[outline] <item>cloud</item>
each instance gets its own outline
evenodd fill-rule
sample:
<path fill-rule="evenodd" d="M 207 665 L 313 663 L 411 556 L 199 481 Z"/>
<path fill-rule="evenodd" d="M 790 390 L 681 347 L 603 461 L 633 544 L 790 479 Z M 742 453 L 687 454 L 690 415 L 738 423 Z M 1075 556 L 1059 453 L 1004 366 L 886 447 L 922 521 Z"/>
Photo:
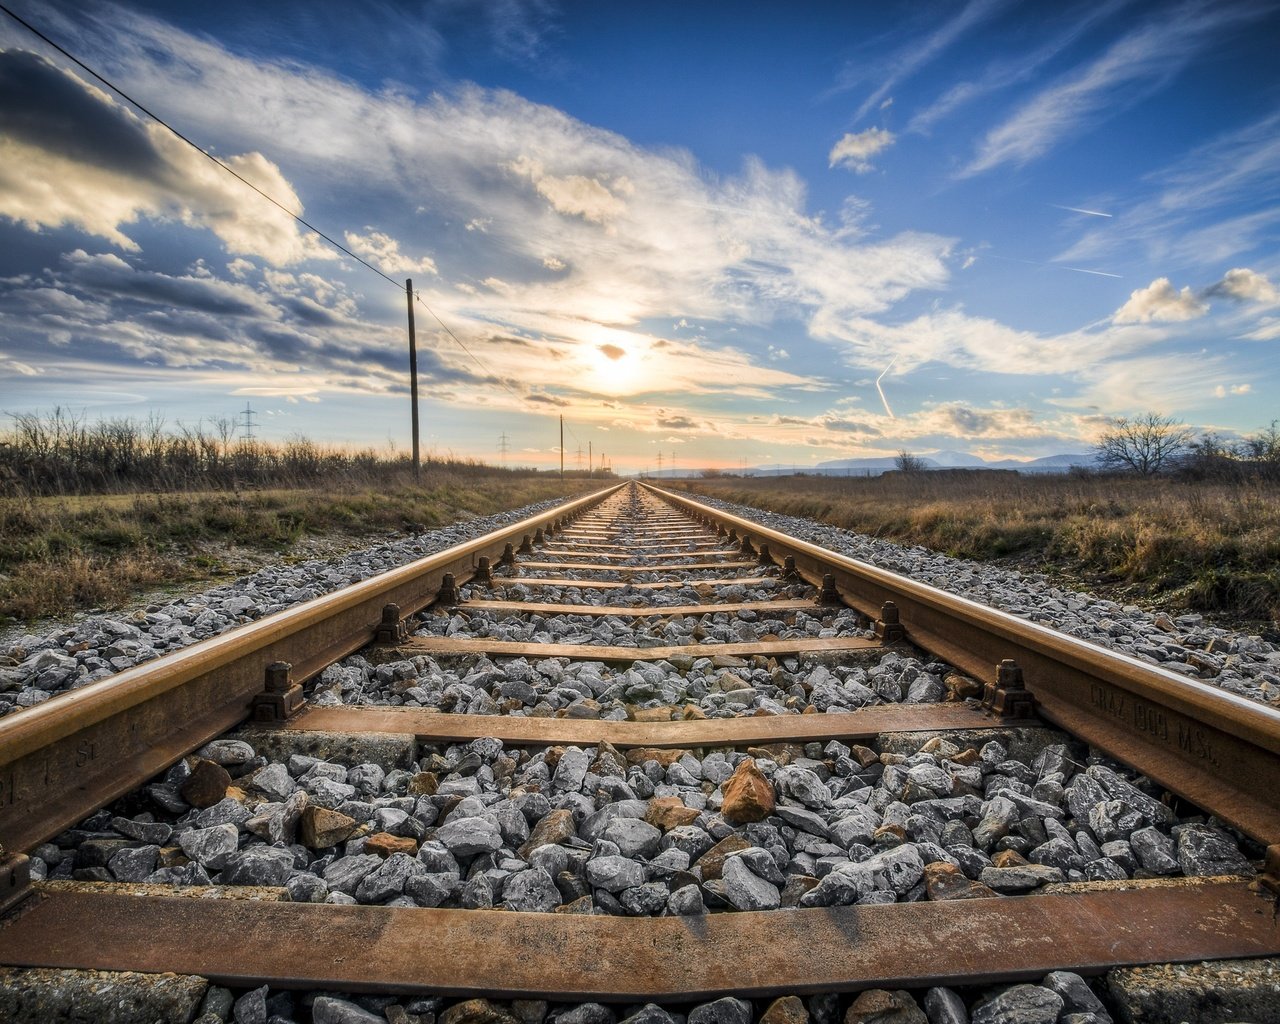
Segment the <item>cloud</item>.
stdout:
<path fill-rule="evenodd" d="M 586 221 L 603 224 L 621 214 L 626 208 L 624 196 L 635 191 L 626 177 L 618 178 L 607 185 L 597 177 L 574 174 L 559 176 L 547 173 L 540 161 L 522 155 L 509 165 L 512 172 L 531 181 L 539 195 L 546 199 L 553 209 L 562 214 L 581 217 Z"/>
<path fill-rule="evenodd" d="M 1225 297 L 1239 300 L 1266 303 L 1275 303 L 1280 298 L 1275 287 L 1266 276 L 1246 268 L 1235 268 L 1228 271 L 1221 280 L 1205 289 L 1205 295 Z"/>
<path fill-rule="evenodd" d="M 1276 225 L 1280 223 L 1280 112 L 1274 112 L 1215 137 L 1174 162 L 1141 180 L 1122 218 L 1123 232 L 1110 225 L 1089 230 L 1056 259 L 1065 262 L 1090 261 L 1114 256 L 1128 247 L 1136 247 L 1147 260 L 1201 265 L 1221 263 L 1258 248 L 1269 250 Z M 1247 204 L 1251 212 L 1239 214 L 1238 204 Z"/>
<path fill-rule="evenodd" d="M 1009 118 L 988 133 L 970 164 L 961 171 L 961 177 L 976 175 L 1008 163 L 1021 166 L 1045 154 L 1065 138 L 1127 108 L 1163 88 L 1200 51 L 1214 44 L 1221 32 L 1259 14 L 1261 8 L 1238 3 L 1203 5 L 1184 3 L 1168 11 L 1162 9 L 1146 23 L 1114 42 L 1104 53 L 1086 65 L 1063 76 L 1022 105 Z"/>
<path fill-rule="evenodd" d="M 616 361 L 622 358 L 627 354 L 626 350 L 618 346 L 609 344 L 598 346 L 598 350 L 610 360 Z"/>
<path fill-rule="evenodd" d="M 1134 290 L 1129 299 L 1113 316 L 1113 322 L 1118 324 L 1181 321 L 1195 319 L 1205 315 L 1210 307 L 1193 294 L 1189 285 L 1177 291 L 1166 276 L 1155 280 L 1146 288 Z"/>
<path fill-rule="evenodd" d="M 871 128 L 859 133 L 846 133 L 829 152 L 829 166 L 833 168 L 839 166 L 861 173 L 868 173 L 874 169 L 870 159 L 894 143 L 894 135 L 885 129 Z"/>
<path fill-rule="evenodd" d="M 349 231 L 345 233 L 346 245 L 356 254 L 363 257 L 388 275 L 422 274 L 437 275 L 438 271 L 435 262 L 427 256 L 416 260 L 404 256 L 400 251 L 399 242 L 386 234 L 366 226 L 364 235 Z"/>
<path fill-rule="evenodd" d="M 886 98 L 891 102 L 890 92 L 899 84 L 932 62 L 967 33 L 1000 12 L 1008 0 L 969 0 L 957 14 L 920 39 L 913 40 L 881 61 L 868 63 L 864 60 L 852 61 L 841 71 L 835 91 L 845 90 L 874 76 L 883 78 L 880 83 L 859 107 L 854 119 L 860 120 L 873 109 L 886 107 Z"/>
<path fill-rule="evenodd" d="M 1252 386 L 1248 384 L 1226 386 L 1219 384 L 1213 390 L 1214 396 L 1221 399 L 1229 396 L 1240 396 L 1248 394 L 1252 392 Z"/>
<path fill-rule="evenodd" d="M 123 229 L 142 218 L 175 221 L 214 232 L 229 253 L 260 257 L 277 266 L 333 256 L 310 232 L 301 232 L 292 218 L 158 125 L 145 123 L 107 95 L 37 55 L 19 50 L 0 51 L 0 87 L 7 99 L 0 107 L 0 214 L 33 230 L 71 226 L 104 239 L 126 251 L 137 251 L 138 245 Z M 301 211 L 303 205 L 277 165 L 256 152 L 224 157 L 223 162 L 291 210 Z"/>

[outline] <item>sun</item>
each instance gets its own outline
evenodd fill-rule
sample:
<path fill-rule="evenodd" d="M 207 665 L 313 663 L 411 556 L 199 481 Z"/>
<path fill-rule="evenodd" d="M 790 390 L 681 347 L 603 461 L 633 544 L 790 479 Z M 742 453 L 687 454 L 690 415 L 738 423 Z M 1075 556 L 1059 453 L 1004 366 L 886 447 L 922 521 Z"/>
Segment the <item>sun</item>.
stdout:
<path fill-rule="evenodd" d="M 629 379 L 635 368 L 631 353 L 626 349 L 613 343 L 603 343 L 591 347 L 588 351 L 589 384 L 594 389 L 610 394 L 617 394 L 631 390 L 635 382 Z"/>

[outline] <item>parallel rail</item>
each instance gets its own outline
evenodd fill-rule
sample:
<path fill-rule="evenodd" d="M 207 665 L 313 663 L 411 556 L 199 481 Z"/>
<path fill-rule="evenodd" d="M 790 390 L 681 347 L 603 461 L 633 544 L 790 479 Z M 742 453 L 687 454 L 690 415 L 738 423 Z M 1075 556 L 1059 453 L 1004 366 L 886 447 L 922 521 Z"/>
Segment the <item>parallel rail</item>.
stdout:
<path fill-rule="evenodd" d="M 1169 790 L 1205 808 L 1265 845 L 1280 844 L 1280 711 L 1188 679 L 1167 670 L 1097 646 L 808 543 L 677 494 L 649 488 L 714 528 L 735 532 L 758 546 L 766 543 L 773 559 L 794 558 L 797 572 L 817 585 L 830 573 L 843 601 L 876 620 L 885 602 L 893 602 L 910 640 L 980 680 L 990 679 L 994 666 L 1007 659 L 1016 662 L 1043 718 L 1139 770 Z"/>
<path fill-rule="evenodd" d="M 1269 903 L 1238 878 L 1152 888 L 1136 882 L 1007 899 L 640 919 L 198 899 L 109 888 L 45 885 L 27 899 L 21 854 L 253 714 L 270 663 L 289 662 L 297 684 L 375 637 L 384 606 L 395 603 L 406 616 L 431 604 L 451 573 L 459 584 L 539 531 L 552 538 L 617 490 L 612 488 L 180 652 L 0 722 L 0 829 L 14 908 L 0 923 L 0 964 L 190 972 L 227 984 L 618 1001 L 791 993 L 1034 979 L 1055 968 L 1094 973 L 1119 964 L 1280 955 L 1280 927 Z M 675 509 L 741 541 L 740 551 L 691 552 L 697 563 L 671 567 L 676 572 L 710 566 L 730 574 L 765 561 L 784 561 L 813 585 L 833 584 L 840 599 L 876 621 L 885 640 L 905 638 L 981 680 L 1005 659 L 1018 662 L 1041 715 L 1226 820 L 1277 853 L 1280 841 L 1280 713 L 817 547 L 678 495 L 649 488 Z M 326 731 L 402 734 L 435 744 L 493 735 L 515 746 L 610 743 L 621 749 L 710 747 L 862 739 L 909 731 L 984 730 L 995 736 L 1011 724 L 973 707 L 895 705 L 851 713 L 664 722 L 626 722 L 440 714 L 409 708 L 307 708 L 275 726 L 287 732 Z M 583 548 L 591 562 L 541 562 L 547 554 L 518 557 L 514 568 L 609 569 L 643 577 L 646 567 L 621 567 L 595 543 Z M 526 584 L 652 592 L 671 583 L 520 578 Z M 640 660 L 663 656 L 663 648 L 584 648 L 573 656 Z M 476 641 L 489 655 L 526 654 L 526 645 Z M 468 645 L 419 639 L 400 646 L 466 652 Z M 855 649 L 862 644 L 794 642 L 787 649 Z M 296 936 L 323 933 L 327 957 Z M 606 531 L 583 527 L 571 530 L 579 539 L 603 536 Z M 614 615 L 641 617 L 646 611 L 618 607 Z M 501 602 L 476 602 L 477 609 L 507 610 Z M 104 941 L 102 921 L 113 921 L 113 941 Z M 730 580 L 698 580 L 713 588 Z"/>

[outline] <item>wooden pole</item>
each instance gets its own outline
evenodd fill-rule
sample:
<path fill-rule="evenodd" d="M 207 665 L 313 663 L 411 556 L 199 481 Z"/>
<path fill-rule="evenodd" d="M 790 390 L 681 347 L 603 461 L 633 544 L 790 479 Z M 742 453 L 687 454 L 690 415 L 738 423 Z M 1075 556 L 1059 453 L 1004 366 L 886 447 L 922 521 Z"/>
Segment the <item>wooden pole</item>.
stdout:
<path fill-rule="evenodd" d="M 406 290 L 408 321 L 408 336 L 411 394 L 412 448 L 413 471 L 415 481 L 420 480 L 420 449 L 417 362 L 414 311 L 414 297 L 412 287 L 412 280 L 406 278 Z"/>

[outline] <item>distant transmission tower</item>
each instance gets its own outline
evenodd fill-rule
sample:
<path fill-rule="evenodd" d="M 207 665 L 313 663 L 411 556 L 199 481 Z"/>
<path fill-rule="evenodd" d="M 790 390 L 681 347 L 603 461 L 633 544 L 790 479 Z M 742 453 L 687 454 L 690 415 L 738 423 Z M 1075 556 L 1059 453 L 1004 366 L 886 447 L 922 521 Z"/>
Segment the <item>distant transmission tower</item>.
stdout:
<path fill-rule="evenodd" d="M 662 473 L 663 461 L 663 457 L 660 449 L 657 453 L 657 475 L 660 477 Z"/>
<path fill-rule="evenodd" d="M 509 448 L 509 440 L 504 431 L 500 436 L 499 443 L 502 462 L 505 466 L 507 459 L 507 455 Z"/>
<path fill-rule="evenodd" d="M 242 428 L 244 432 L 243 436 L 243 440 L 251 442 L 256 439 L 253 429 L 258 425 L 254 420 L 254 413 L 248 401 L 246 407 L 241 414 L 243 418 Z"/>
<path fill-rule="evenodd" d="M 576 453 L 576 464 L 579 471 L 582 467 L 583 455 L 584 454 L 579 443 Z"/>

